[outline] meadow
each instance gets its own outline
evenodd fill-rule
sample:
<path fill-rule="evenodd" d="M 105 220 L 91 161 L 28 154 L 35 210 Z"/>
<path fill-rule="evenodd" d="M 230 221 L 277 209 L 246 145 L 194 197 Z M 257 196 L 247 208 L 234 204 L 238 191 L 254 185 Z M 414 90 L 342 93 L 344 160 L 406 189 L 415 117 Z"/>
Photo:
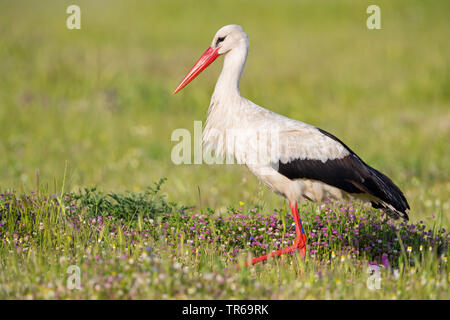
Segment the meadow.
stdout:
<path fill-rule="evenodd" d="M 448 229 L 450 202 L 450 33 L 448 1 L 377 1 L 381 9 L 382 30 L 367 30 L 367 1 L 227 1 L 189 1 L 77 1 L 82 13 L 81 30 L 67 30 L 65 11 L 72 1 L 0 1 L 0 253 L 0 299 L 168 299 L 175 298 L 224 299 L 448 299 Z M 304 203 L 299 207 L 309 236 L 306 260 L 292 254 L 248 269 L 242 266 L 247 258 L 290 244 L 295 233 L 286 203 L 259 183 L 244 167 L 236 165 L 175 165 L 171 160 L 171 133 L 179 127 L 193 131 L 194 121 L 205 121 L 210 96 L 221 67 L 220 59 L 175 97 L 170 93 L 209 44 L 216 30 L 229 23 L 241 24 L 250 37 L 250 52 L 241 83 L 241 93 L 249 99 L 276 112 L 318 126 L 336 135 L 372 166 L 388 174 L 404 192 L 411 206 L 410 223 L 387 221 L 378 212 L 353 203 Z M 80 289 L 68 287 L 70 265 L 80 271 Z"/>

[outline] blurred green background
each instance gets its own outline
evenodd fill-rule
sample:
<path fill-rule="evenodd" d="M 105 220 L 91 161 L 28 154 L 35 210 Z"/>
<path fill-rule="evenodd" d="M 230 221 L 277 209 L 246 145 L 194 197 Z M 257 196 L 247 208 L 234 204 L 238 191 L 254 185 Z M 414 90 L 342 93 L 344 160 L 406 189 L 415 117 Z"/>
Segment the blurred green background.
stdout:
<path fill-rule="evenodd" d="M 241 83 L 241 93 L 255 103 L 287 116 L 318 126 L 338 136 L 368 163 L 387 174 L 404 190 L 412 208 L 411 219 L 416 220 L 442 213 L 445 225 L 448 220 L 450 185 L 450 1 L 438 1 L 234 1 L 0 1 L 0 187 L 26 191 L 36 189 L 36 171 L 51 190 L 61 186 L 67 161 L 66 191 L 96 184 L 105 191 L 140 190 L 162 177 L 168 177 L 164 190 L 170 200 L 198 206 L 208 206 L 218 210 L 242 201 L 248 204 L 262 204 L 269 208 L 284 206 L 283 200 L 267 191 L 244 167 L 212 165 L 174 165 L 170 160 L 171 150 L 176 143 L 170 140 L 172 131 L 177 128 L 188 128 L 192 133 L 194 120 L 205 120 L 210 97 L 222 64 L 221 58 L 177 96 L 170 94 L 189 69 L 209 45 L 216 31 L 225 24 L 241 24 L 250 37 L 250 52 Z M 380 5 L 382 30 L 368 30 L 366 9 L 369 4 Z M 81 7 L 81 30 L 68 30 L 66 9 L 72 3 Z"/>

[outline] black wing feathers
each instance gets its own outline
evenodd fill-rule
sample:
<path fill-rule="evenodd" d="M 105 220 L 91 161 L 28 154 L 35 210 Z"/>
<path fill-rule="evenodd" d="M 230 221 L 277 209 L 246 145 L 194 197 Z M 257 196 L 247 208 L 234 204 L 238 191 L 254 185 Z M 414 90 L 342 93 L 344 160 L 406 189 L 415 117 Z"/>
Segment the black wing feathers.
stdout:
<path fill-rule="evenodd" d="M 301 178 L 321 181 L 327 184 L 338 188 L 350 193 L 367 193 L 378 198 L 387 203 L 397 210 L 401 212 L 403 217 L 407 219 L 406 209 L 410 209 L 406 199 L 401 191 L 387 176 L 366 164 L 349 148 L 341 141 L 326 131 L 325 131 L 319 129 L 321 133 L 327 136 L 341 144 L 351 153 L 345 157 L 339 159 L 335 159 L 324 161 L 307 159 L 303 160 L 299 159 L 285 163 L 279 162 L 279 172 L 290 179 L 299 179 Z M 377 207 L 383 204 L 376 204 Z"/>

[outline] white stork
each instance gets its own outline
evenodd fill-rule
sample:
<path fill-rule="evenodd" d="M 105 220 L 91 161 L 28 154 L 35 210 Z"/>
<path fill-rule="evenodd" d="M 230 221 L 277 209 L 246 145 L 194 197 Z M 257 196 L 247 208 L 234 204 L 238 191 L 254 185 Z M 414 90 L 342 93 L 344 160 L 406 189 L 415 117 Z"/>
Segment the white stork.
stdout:
<path fill-rule="evenodd" d="M 241 96 L 239 89 L 239 82 L 247 57 L 249 45 L 248 37 L 240 25 L 228 25 L 223 27 L 216 33 L 210 46 L 175 90 L 174 94 L 181 90 L 219 56 L 224 55 L 224 65 L 212 96 L 202 140 L 204 146 L 223 156 L 232 157 L 243 163 L 267 186 L 274 192 L 283 196 L 289 201 L 296 227 L 296 242 L 291 246 L 251 260 L 251 264 L 266 260 L 268 256 L 276 256 L 298 250 L 303 258 L 305 256 L 306 238 L 299 215 L 297 201 L 309 200 L 314 201 L 349 199 L 360 199 L 376 208 L 383 210 L 387 215 L 395 219 L 401 217 L 408 220 L 409 205 L 401 190 L 385 175 L 365 163 L 353 151 L 337 138 L 329 133 L 314 126 L 282 116 L 259 106 Z M 277 141 L 269 143 L 267 139 L 252 138 L 244 133 L 237 145 L 225 142 L 227 133 L 232 132 L 276 132 Z M 250 156 L 263 147 L 271 149 L 267 144 L 276 145 L 277 151 L 275 155 L 259 152 L 258 161 L 250 161 Z"/>

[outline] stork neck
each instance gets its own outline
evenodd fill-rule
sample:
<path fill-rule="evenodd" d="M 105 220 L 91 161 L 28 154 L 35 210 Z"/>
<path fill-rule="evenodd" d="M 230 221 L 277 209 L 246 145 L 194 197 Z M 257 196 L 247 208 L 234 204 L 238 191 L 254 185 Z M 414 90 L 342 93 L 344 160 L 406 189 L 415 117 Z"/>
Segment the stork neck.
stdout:
<path fill-rule="evenodd" d="M 214 96 L 227 96 L 227 97 L 235 95 L 240 96 L 239 88 L 239 84 L 242 72 L 245 65 L 248 52 L 248 47 L 243 45 L 238 47 L 234 48 L 225 55 L 223 67 L 222 71 L 218 79 L 214 92 Z"/>

